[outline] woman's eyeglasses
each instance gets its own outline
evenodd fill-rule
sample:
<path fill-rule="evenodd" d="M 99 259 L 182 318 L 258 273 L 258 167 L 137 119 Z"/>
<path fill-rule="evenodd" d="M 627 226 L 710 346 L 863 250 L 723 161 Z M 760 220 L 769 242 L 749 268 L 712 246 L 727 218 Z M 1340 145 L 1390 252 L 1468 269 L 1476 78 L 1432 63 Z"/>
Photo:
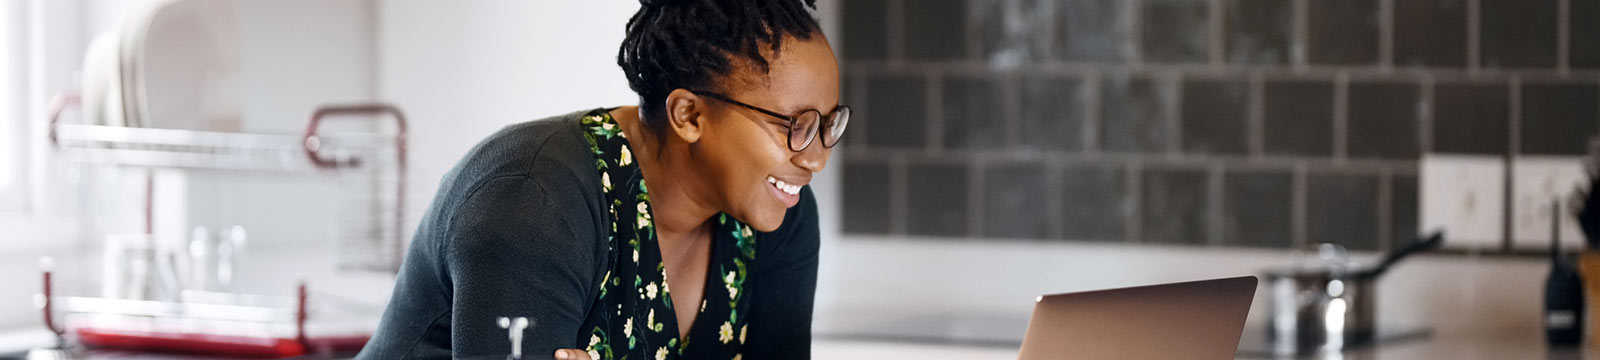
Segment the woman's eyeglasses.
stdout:
<path fill-rule="evenodd" d="M 792 151 L 799 152 L 807 148 L 821 131 L 823 140 L 822 145 L 826 148 L 830 148 L 837 144 L 848 124 L 851 112 L 851 108 L 842 105 L 838 106 L 825 116 L 821 111 L 814 109 L 807 109 L 793 115 L 786 115 L 731 99 L 730 97 L 715 92 L 690 90 L 692 93 L 737 105 L 774 117 L 788 121 L 788 146 Z M 823 118 L 827 119 L 825 124 Z"/>

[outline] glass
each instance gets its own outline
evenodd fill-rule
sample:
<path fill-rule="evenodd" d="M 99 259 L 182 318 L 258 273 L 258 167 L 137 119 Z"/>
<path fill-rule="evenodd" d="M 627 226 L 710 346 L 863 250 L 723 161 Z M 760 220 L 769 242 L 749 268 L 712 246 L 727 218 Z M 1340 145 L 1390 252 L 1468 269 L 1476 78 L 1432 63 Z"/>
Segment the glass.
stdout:
<path fill-rule="evenodd" d="M 824 115 L 821 111 L 814 109 L 807 109 L 793 115 L 786 115 L 735 100 L 727 96 L 715 92 L 690 90 L 693 93 L 744 107 L 771 116 L 788 121 L 788 145 L 791 150 L 797 152 L 804 150 L 816 139 L 819 131 L 825 128 L 822 144 L 825 148 L 830 148 L 837 144 L 848 124 L 851 110 L 848 106 L 840 105 L 833 109 L 827 116 L 827 123 L 823 122 Z"/>

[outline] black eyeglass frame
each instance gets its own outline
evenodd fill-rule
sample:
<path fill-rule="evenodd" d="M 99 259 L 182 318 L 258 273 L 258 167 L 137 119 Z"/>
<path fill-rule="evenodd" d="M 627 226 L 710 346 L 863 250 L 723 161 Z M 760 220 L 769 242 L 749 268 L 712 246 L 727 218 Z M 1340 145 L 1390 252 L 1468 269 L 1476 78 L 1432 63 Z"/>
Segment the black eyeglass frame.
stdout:
<path fill-rule="evenodd" d="M 832 126 L 836 121 L 843 124 L 839 126 L 848 126 L 851 109 L 845 105 L 839 105 L 827 113 L 814 109 L 801 110 L 793 115 L 786 115 L 736 100 L 728 96 L 715 92 L 699 90 L 687 90 L 697 95 L 708 97 L 736 105 L 787 121 L 790 134 L 786 136 L 789 148 L 793 151 L 799 152 L 809 147 L 818 136 L 823 138 L 822 144 L 824 148 L 833 148 L 842 138 L 844 128 L 839 129 L 838 134 L 834 135 L 831 144 L 824 134 L 825 125 Z M 798 148 L 794 142 L 793 133 L 796 129 L 796 124 L 799 118 L 807 112 L 816 112 L 818 116 L 816 132 L 811 133 Z M 834 118 L 842 112 L 842 118 Z"/>

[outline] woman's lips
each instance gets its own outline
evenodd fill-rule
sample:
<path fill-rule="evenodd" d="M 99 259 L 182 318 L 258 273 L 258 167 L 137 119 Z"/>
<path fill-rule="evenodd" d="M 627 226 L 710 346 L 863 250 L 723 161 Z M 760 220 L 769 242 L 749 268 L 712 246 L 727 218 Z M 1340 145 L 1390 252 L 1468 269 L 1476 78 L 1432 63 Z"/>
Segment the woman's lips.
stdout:
<path fill-rule="evenodd" d="M 799 200 L 798 192 L 802 189 L 803 184 L 791 184 L 772 176 L 768 176 L 766 179 L 770 193 L 780 202 L 783 203 L 786 208 L 795 206 Z"/>

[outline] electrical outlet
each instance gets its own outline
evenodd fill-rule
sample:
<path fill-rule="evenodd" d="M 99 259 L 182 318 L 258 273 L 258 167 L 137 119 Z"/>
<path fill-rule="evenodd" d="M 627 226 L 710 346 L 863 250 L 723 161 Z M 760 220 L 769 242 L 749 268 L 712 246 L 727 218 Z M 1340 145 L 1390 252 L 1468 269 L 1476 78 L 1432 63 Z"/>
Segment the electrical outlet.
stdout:
<path fill-rule="evenodd" d="M 1584 170 L 1582 157 L 1554 156 L 1524 157 L 1513 158 L 1512 167 L 1512 225 L 1513 246 L 1519 249 L 1539 250 L 1548 249 L 1552 240 L 1552 203 L 1559 199 L 1562 203 L 1556 214 L 1560 216 L 1560 236 L 1563 249 L 1583 249 L 1584 243 L 1581 230 L 1570 210 L 1570 203 L 1575 192 L 1586 184 L 1587 177 Z"/>
<path fill-rule="evenodd" d="M 1421 158 L 1419 179 L 1420 189 L 1420 230 L 1423 234 L 1443 229 L 1446 240 L 1443 246 L 1460 249 L 1500 249 L 1504 237 L 1505 185 L 1505 165 L 1502 157 L 1428 154 Z"/>

